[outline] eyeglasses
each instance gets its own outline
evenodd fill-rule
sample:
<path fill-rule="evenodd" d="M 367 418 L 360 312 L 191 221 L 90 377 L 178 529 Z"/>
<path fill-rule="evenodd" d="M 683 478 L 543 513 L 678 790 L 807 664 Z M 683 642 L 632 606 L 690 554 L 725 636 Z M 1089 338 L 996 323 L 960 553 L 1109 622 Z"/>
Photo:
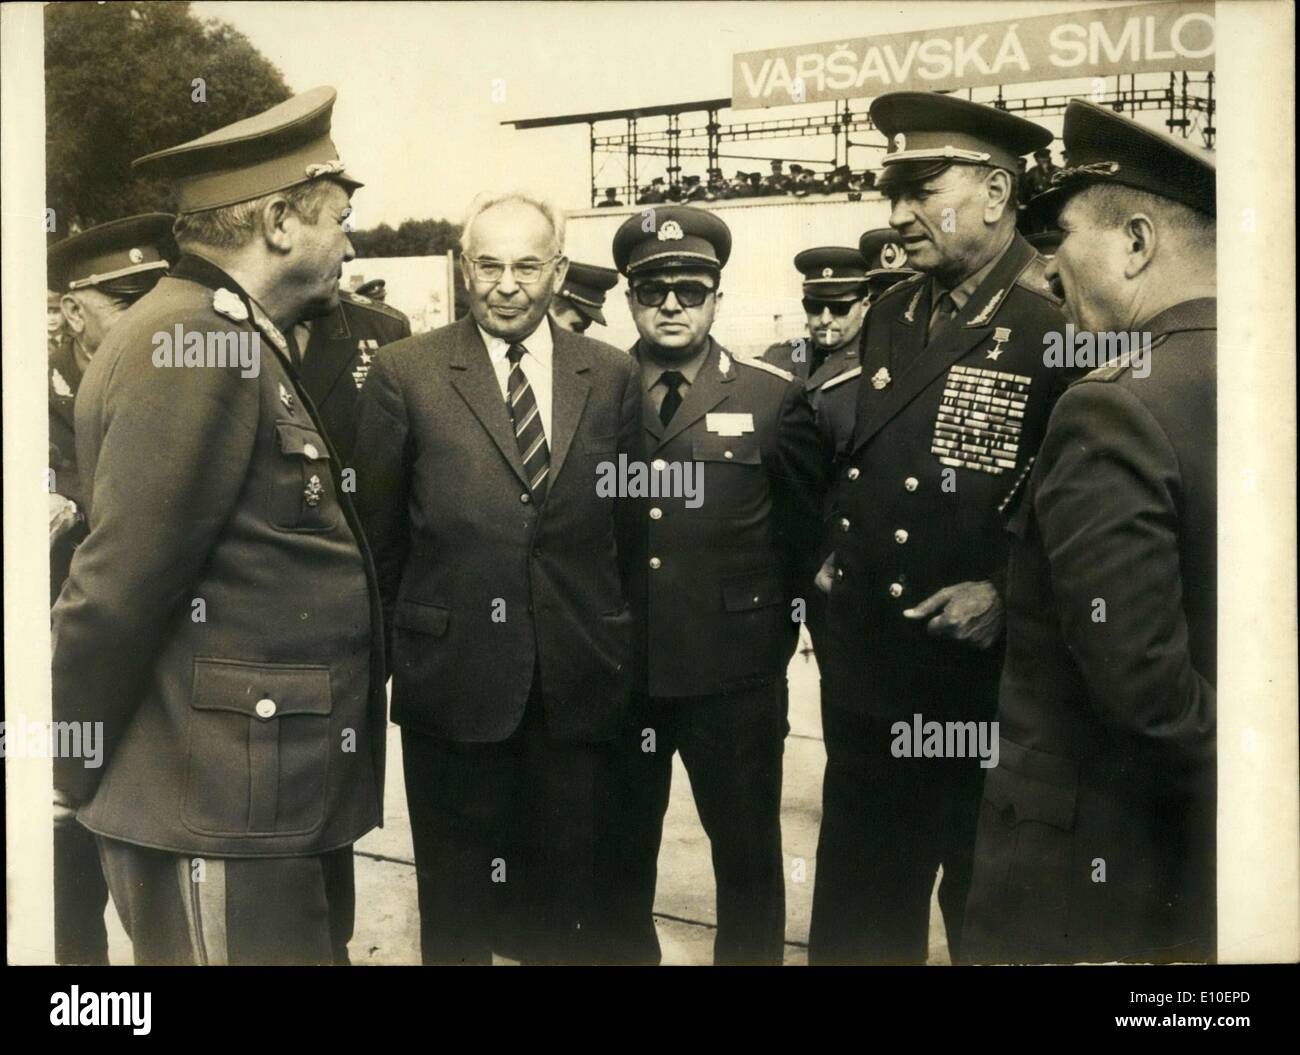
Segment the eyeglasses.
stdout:
<path fill-rule="evenodd" d="M 857 299 L 828 301 L 809 298 L 803 298 L 802 304 L 806 314 L 820 316 L 824 310 L 829 310 L 834 317 L 842 317 L 848 314 L 859 301 Z"/>
<path fill-rule="evenodd" d="M 488 283 L 497 283 L 502 279 L 508 266 L 516 282 L 526 285 L 539 281 L 545 269 L 560 257 L 559 253 L 544 261 L 526 260 L 507 265 L 501 261 L 489 258 L 469 258 L 475 277 L 480 281 Z"/>
<path fill-rule="evenodd" d="M 687 308 L 700 307 L 709 296 L 715 292 L 715 288 L 696 282 L 668 283 L 649 281 L 633 286 L 633 293 L 639 304 L 648 307 L 658 307 L 664 304 L 669 292 L 673 293 L 681 306 Z"/>

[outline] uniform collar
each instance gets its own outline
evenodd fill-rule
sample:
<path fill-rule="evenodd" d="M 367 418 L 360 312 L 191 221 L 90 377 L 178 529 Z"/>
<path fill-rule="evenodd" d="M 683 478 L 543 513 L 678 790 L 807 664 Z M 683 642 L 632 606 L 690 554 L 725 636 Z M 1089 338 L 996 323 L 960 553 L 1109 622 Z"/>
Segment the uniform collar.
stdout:
<path fill-rule="evenodd" d="M 709 358 L 714 345 L 711 335 L 704 350 L 686 364 L 660 365 L 644 353 L 645 343 L 639 339 L 633 349 L 633 355 L 641 365 L 642 385 L 643 391 L 648 392 L 659 380 L 665 371 L 674 369 L 681 373 L 687 385 L 693 384 Z"/>
<path fill-rule="evenodd" d="M 1152 340 L 1174 332 L 1196 330 L 1213 330 L 1217 328 L 1217 298 L 1207 297 L 1187 301 L 1174 305 L 1158 313 L 1136 329 L 1151 333 Z"/>

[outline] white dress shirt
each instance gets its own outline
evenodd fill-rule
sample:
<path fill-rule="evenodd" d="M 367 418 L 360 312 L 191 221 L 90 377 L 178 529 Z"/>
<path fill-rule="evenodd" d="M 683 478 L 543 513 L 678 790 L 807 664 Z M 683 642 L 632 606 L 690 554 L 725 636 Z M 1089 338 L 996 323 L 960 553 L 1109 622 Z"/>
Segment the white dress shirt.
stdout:
<path fill-rule="evenodd" d="M 537 404 L 548 447 L 552 441 L 552 378 L 553 340 L 548 320 L 544 319 L 535 331 L 520 343 L 526 351 L 520 362 L 521 368 L 528 381 Z M 509 377 L 511 366 L 507 353 L 511 342 L 490 334 L 479 326 L 479 331 L 487 351 L 502 394 L 503 403 L 507 398 Z"/>

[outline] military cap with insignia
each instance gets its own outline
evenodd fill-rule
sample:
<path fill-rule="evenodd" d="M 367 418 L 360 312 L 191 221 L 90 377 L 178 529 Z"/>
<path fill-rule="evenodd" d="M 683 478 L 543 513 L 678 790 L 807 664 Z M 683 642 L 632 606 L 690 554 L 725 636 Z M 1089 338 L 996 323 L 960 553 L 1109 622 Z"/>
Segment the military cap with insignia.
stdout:
<path fill-rule="evenodd" d="M 653 209 L 653 223 L 647 225 L 645 213 L 639 213 L 628 218 L 615 233 L 612 251 L 617 270 L 628 276 L 645 271 L 672 268 L 701 268 L 722 270 L 731 253 L 731 233 L 726 224 L 712 212 L 695 207 L 670 205 Z"/>
<path fill-rule="evenodd" d="M 865 276 L 870 286 L 879 289 L 886 288 L 917 273 L 914 269 L 907 267 L 907 254 L 900 235 L 891 227 L 868 230 L 859 239 L 859 253 L 866 261 L 868 270 Z"/>
<path fill-rule="evenodd" d="M 601 325 L 607 325 L 602 310 L 606 293 L 617 285 L 619 278 L 618 272 L 613 269 L 571 261 L 559 295 L 565 298 L 583 315 Z"/>
<path fill-rule="evenodd" d="M 984 165 L 1016 172 L 1020 157 L 1049 145 L 1054 137 L 1049 129 L 994 107 L 969 101 L 954 95 L 920 91 L 895 91 L 878 96 L 869 107 L 872 121 L 889 141 L 878 186 L 931 179 L 953 163 Z"/>
<path fill-rule="evenodd" d="M 861 295 L 864 290 L 868 268 L 867 262 L 858 250 L 847 247 L 819 247 L 801 251 L 794 257 L 794 266 L 803 276 L 802 291 L 805 296 L 821 298 L 855 297 Z"/>
<path fill-rule="evenodd" d="M 165 177 L 175 189 L 180 213 L 196 212 L 237 204 L 326 177 L 343 184 L 350 191 L 364 185 L 346 173 L 329 133 L 336 92 L 332 87 L 318 87 L 292 98 L 250 118 L 230 124 L 197 139 L 137 158 L 132 165 L 143 173 Z"/>
<path fill-rule="evenodd" d="M 171 233 L 174 217 L 170 214 L 150 213 L 128 217 L 97 226 L 70 236 L 51 246 L 47 253 L 47 288 L 60 294 L 92 286 L 115 296 L 137 297 L 148 291 L 169 268 L 168 258 L 176 255 Z"/>
<path fill-rule="evenodd" d="M 353 293 L 359 297 L 383 301 L 386 296 L 386 280 L 382 278 L 376 278 L 363 283 Z"/>
<path fill-rule="evenodd" d="M 1216 164 L 1212 153 L 1140 124 L 1113 111 L 1081 99 L 1072 99 L 1066 108 L 1063 136 L 1071 165 L 1053 175 L 1052 187 L 1032 200 L 1032 209 L 1040 216 L 1052 216 L 1069 197 L 1092 185 L 1122 185 L 1172 200 L 1211 217 L 1216 216 Z"/>

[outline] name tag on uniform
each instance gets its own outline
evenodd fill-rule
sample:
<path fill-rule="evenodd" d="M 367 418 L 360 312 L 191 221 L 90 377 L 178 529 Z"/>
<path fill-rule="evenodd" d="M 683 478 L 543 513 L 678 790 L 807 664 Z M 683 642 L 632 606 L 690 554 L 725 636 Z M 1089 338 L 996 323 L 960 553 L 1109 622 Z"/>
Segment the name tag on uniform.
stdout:
<path fill-rule="evenodd" d="M 721 436 L 730 437 L 738 436 L 754 431 L 753 415 L 749 413 L 708 413 L 706 417 L 706 429 Z"/>

